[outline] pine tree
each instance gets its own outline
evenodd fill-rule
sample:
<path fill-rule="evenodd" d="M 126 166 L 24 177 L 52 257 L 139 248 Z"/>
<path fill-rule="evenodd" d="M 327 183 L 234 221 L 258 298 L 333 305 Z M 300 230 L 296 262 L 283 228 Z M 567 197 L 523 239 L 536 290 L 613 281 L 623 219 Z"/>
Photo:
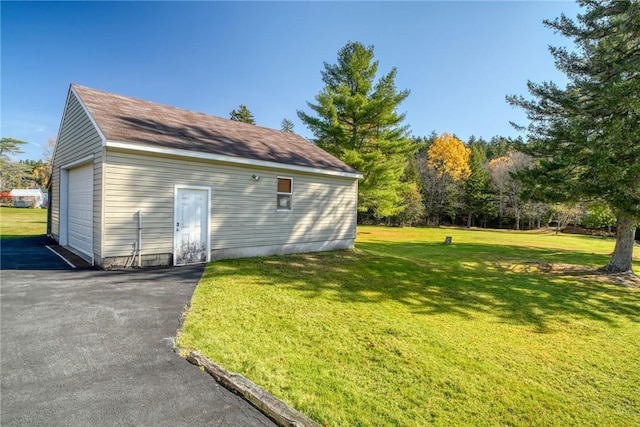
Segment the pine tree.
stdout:
<path fill-rule="evenodd" d="M 249 109 L 245 106 L 247 105 L 241 104 L 238 110 L 233 109 L 230 115 L 230 119 L 232 120 L 255 125 L 255 121 L 253 116 Z"/>
<path fill-rule="evenodd" d="M 281 129 L 283 132 L 294 133 L 294 125 L 292 121 L 286 118 L 284 118 L 281 123 Z"/>
<path fill-rule="evenodd" d="M 359 185 L 359 197 L 358 208 L 360 212 L 366 212 L 378 218 L 385 218 L 399 214 L 404 209 L 402 194 L 407 194 L 409 184 L 401 181 L 405 166 L 407 154 L 418 148 L 408 136 L 408 126 L 402 125 L 406 115 L 397 113 L 397 109 L 409 94 L 408 90 L 398 91 L 395 85 L 396 68 L 374 82 L 378 71 L 378 61 L 374 61 L 374 46 L 366 47 L 358 42 L 349 42 L 339 51 L 336 65 L 325 63 L 322 73 L 323 88 L 315 98 L 316 103 L 306 103 L 313 113 L 298 112 L 298 116 L 313 133 L 316 144 L 360 171 L 364 176 Z"/>
<path fill-rule="evenodd" d="M 467 227 L 473 226 L 473 217 L 486 216 L 495 214 L 495 206 L 493 202 L 493 194 L 491 190 L 490 177 L 486 165 L 487 161 L 486 152 L 480 144 L 476 144 L 470 143 L 470 149 L 469 166 L 470 172 L 469 176 L 464 183 L 465 205 L 468 212 Z"/>
<path fill-rule="evenodd" d="M 561 201 L 601 201 L 609 206 L 617 218 L 617 237 L 614 252 L 605 270 L 613 272 L 632 272 L 632 264 L 635 228 L 640 218 L 640 2 L 633 0 L 578 0 L 584 10 L 575 21 L 563 15 L 559 18 L 545 24 L 573 41 L 576 47 L 575 52 L 564 48 L 550 48 L 558 69 L 565 73 L 569 82 L 564 89 L 549 81 L 538 85 L 529 81 L 528 86 L 532 101 L 516 95 L 507 97 L 508 102 L 525 110 L 531 122 L 527 128 L 530 142 L 524 150 L 536 158 L 536 167 L 520 176 L 528 185 L 530 195 L 541 199 Z"/>
<path fill-rule="evenodd" d="M 4 160 L 9 160 L 9 156 L 12 155 L 24 153 L 23 152 L 20 147 L 28 143 L 24 141 L 11 138 L 3 137 L 0 141 L 0 158 Z"/>
<path fill-rule="evenodd" d="M 18 162 L 13 162 L 10 156 L 23 153 L 21 147 L 28 142 L 12 138 L 3 137 L 0 141 L 0 191 L 9 191 L 15 188 L 19 188 L 24 186 L 23 184 L 29 175 L 29 171 L 27 166 Z"/>

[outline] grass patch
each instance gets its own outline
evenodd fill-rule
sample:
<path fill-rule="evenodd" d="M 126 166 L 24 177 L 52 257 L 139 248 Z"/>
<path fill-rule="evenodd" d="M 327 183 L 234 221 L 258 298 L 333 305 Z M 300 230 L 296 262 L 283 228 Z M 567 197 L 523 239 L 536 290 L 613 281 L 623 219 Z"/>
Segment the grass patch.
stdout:
<path fill-rule="evenodd" d="M 519 232 L 359 227 L 357 250 L 215 262 L 208 266 L 194 296 L 177 344 L 183 349 L 196 349 L 229 370 L 241 373 L 315 420 L 328 426 L 515 425 L 640 425 L 640 346 L 640 290 L 589 280 L 579 275 L 538 268 L 550 262 L 592 267 L 605 265 L 615 242 L 611 239 Z M 452 246 L 443 246 L 444 235 L 454 236 Z"/>
<path fill-rule="evenodd" d="M 47 224 L 47 209 L 41 209 L 16 208 L 6 207 L 0 207 L 0 239 L 4 239 L 42 235 L 46 234 Z"/>

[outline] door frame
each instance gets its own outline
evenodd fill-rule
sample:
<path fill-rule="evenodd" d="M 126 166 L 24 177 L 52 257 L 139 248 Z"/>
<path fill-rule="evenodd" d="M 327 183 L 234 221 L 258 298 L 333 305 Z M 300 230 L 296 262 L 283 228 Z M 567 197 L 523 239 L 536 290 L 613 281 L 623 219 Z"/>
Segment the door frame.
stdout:
<path fill-rule="evenodd" d="M 184 185 L 175 184 L 174 187 L 174 211 L 172 224 L 173 236 L 173 265 L 176 266 L 177 256 L 177 234 L 176 225 L 178 206 L 178 197 L 181 190 L 199 190 L 207 192 L 206 211 L 207 211 L 206 228 L 206 258 L 205 262 L 210 262 L 211 256 L 211 237 L 210 233 L 211 229 L 211 187 L 206 186 Z"/>

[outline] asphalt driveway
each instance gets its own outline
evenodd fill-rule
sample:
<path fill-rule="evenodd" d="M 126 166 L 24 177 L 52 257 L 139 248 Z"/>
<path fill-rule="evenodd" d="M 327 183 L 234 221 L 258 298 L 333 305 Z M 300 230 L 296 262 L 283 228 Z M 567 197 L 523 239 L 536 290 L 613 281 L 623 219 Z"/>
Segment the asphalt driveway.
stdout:
<path fill-rule="evenodd" d="M 192 426 L 275 426 L 270 420 L 245 401 L 216 383 L 210 376 L 177 355 L 172 351 L 181 316 L 203 271 L 202 266 L 146 270 L 118 271 L 75 270 L 46 248 L 44 238 L 3 240 L 1 261 L 0 316 L 0 425 L 93 426 L 147 425 Z"/>

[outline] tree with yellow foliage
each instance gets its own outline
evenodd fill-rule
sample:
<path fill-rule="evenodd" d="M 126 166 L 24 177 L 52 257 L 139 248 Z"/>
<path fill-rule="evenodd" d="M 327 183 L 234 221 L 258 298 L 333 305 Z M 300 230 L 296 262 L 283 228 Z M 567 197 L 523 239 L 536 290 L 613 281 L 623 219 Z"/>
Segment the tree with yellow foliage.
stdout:
<path fill-rule="evenodd" d="M 449 217 L 453 223 L 457 214 L 460 210 L 463 202 L 461 197 L 463 190 L 462 185 L 465 179 L 469 176 L 471 171 L 469 166 L 470 150 L 458 138 L 447 133 L 438 136 L 434 135 L 427 151 L 418 159 L 423 192 L 425 196 L 427 218 L 430 223 L 438 225 Z"/>
<path fill-rule="evenodd" d="M 470 150 L 461 140 L 447 133 L 444 133 L 436 138 L 428 151 L 428 155 L 427 166 L 436 170 L 441 178 L 445 173 L 456 181 L 460 181 L 465 179 L 469 176 L 471 172 L 469 164 Z"/>

